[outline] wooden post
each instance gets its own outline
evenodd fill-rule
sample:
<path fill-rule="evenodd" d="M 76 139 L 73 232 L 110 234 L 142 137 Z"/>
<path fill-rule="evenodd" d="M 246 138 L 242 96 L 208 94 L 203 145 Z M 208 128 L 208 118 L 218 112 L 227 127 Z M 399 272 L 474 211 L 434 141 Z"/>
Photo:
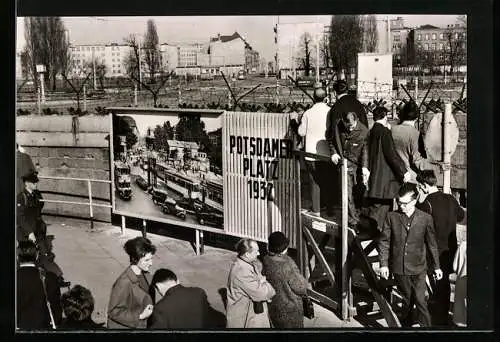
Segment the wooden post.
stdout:
<path fill-rule="evenodd" d="M 121 216 L 121 234 L 123 234 L 126 227 L 126 225 L 125 216 Z"/>
<path fill-rule="evenodd" d="M 414 99 L 418 104 L 418 75 L 415 79 L 415 94 Z"/>
<path fill-rule="evenodd" d="M 200 255 L 200 232 L 197 228 L 195 231 L 195 251 L 196 255 Z"/>
<path fill-rule="evenodd" d="M 449 131 L 450 119 L 452 115 L 452 104 L 448 102 L 445 106 L 445 110 L 442 117 L 442 127 L 443 131 L 442 135 L 443 139 L 443 143 L 442 160 L 445 165 L 445 168 L 443 174 L 443 193 L 451 193 L 451 170 L 450 165 L 451 161 L 450 140 L 447 135 Z"/>
<path fill-rule="evenodd" d="M 92 197 L 92 191 L 91 184 L 92 184 L 90 180 L 87 180 L 88 187 L 89 203 L 90 211 L 91 229 L 95 228 L 94 227 L 93 214 Z"/>
<path fill-rule="evenodd" d="M 341 279 L 341 311 L 342 319 L 345 320 L 348 318 L 349 310 L 348 306 L 349 304 L 349 279 L 347 259 L 348 251 L 348 204 L 347 165 L 347 160 L 343 158 L 341 168 L 342 211 L 341 234 L 341 250 L 339 254 L 341 255 L 341 267 L 340 271 Z"/>
<path fill-rule="evenodd" d="M 38 115 L 41 115 L 41 91 L 39 87 L 37 90 L 37 103 Z"/>
<path fill-rule="evenodd" d="M 143 229 L 142 234 L 145 239 L 147 236 L 146 220 L 143 220 Z"/>
<path fill-rule="evenodd" d="M 203 255 L 204 253 L 204 233 L 201 229 L 200 231 L 200 254 Z"/>

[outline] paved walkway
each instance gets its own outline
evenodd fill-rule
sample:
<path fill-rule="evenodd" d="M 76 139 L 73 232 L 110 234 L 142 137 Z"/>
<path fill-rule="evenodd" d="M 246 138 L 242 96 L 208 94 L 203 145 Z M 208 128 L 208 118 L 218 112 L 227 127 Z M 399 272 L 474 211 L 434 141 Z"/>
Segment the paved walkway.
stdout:
<path fill-rule="evenodd" d="M 92 291 L 95 301 L 94 320 L 99 323 L 105 322 L 107 307 L 110 291 L 114 281 L 129 264 L 128 257 L 122 247 L 126 240 L 141 235 L 140 231 L 126 229 L 122 234 L 120 228 L 110 224 L 96 223 L 92 232 L 88 221 L 51 217 L 45 217 L 48 227 L 48 233 L 55 236 L 53 243 L 56 261 L 63 271 L 67 280 L 71 281 L 72 285 L 79 284 L 88 288 Z M 204 255 L 196 256 L 190 242 L 152 234 L 148 234 L 148 238 L 157 246 L 152 272 L 161 267 L 170 268 L 178 275 L 180 282 L 187 286 L 198 286 L 204 288 L 207 293 L 209 301 L 214 309 L 224 314 L 225 312 L 221 291 L 225 286 L 230 266 L 235 256 L 234 252 L 205 245 Z M 334 314 L 326 309 L 315 304 L 315 318 L 311 320 L 305 318 L 305 328 L 358 328 L 363 326 L 354 320 L 343 322 Z"/>

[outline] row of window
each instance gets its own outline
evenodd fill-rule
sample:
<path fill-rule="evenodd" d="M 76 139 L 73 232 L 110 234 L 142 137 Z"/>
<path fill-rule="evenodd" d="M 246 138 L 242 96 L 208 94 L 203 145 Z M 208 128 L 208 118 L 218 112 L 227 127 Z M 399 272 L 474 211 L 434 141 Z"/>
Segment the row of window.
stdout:
<path fill-rule="evenodd" d="M 87 46 L 88 47 L 82 46 L 76 46 L 71 48 L 75 51 L 104 51 L 106 47 L 102 46 L 96 46 L 98 47 L 91 46 L 93 47 Z M 111 50 L 120 50 L 120 47 L 111 46 Z M 119 56 L 119 51 L 118 54 Z"/>
<path fill-rule="evenodd" d="M 438 46 L 436 43 L 432 43 L 430 44 L 426 43 L 422 45 L 424 50 L 436 50 L 437 46 L 439 50 L 450 50 L 450 48 L 449 44 L 438 43 L 440 44 Z M 462 43 L 462 48 L 464 49 L 466 48 L 466 44 L 464 43 Z M 419 48 L 423 48 L 421 44 L 418 44 Z"/>
<path fill-rule="evenodd" d="M 421 34 L 417 34 L 417 40 L 420 41 L 424 38 L 424 40 L 431 40 L 429 39 L 436 40 L 437 38 L 437 34 L 435 33 L 431 33 L 433 34 L 424 34 L 426 35 Z M 464 33 L 460 33 L 456 32 L 455 34 L 454 32 L 454 39 L 460 39 L 458 38 L 464 39 L 466 38 L 466 34 Z M 445 34 L 444 33 L 440 33 L 439 35 L 439 39 L 442 40 L 446 39 L 445 38 Z"/>

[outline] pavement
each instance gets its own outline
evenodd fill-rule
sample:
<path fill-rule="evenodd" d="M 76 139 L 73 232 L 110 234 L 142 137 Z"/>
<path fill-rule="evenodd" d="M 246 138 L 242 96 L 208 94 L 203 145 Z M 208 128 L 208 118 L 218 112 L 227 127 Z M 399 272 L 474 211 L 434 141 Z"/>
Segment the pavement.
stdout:
<path fill-rule="evenodd" d="M 53 245 L 56 261 L 63 271 L 66 279 L 74 285 L 79 284 L 91 290 L 95 300 L 95 307 L 92 319 L 99 323 L 106 322 L 107 306 L 112 285 L 117 278 L 129 264 L 128 257 L 123 249 L 123 245 L 127 240 L 141 235 L 140 230 L 126 229 L 122 232 L 120 227 L 114 226 L 109 223 L 95 223 L 92 230 L 88 221 L 49 216 L 44 218 L 48 225 L 48 234 L 54 235 Z M 159 268 L 168 268 L 173 270 L 177 275 L 181 283 L 187 286 L 197 286 L 202 288 L 206 291 L 210 304 L 217 311 L 225 315 L 225 309 L 222 294 L 225 287 L 230 266 L 235 257 L 235 252 L 205 245 L 204 254 L 197 256 L 194 251 L 190 241 L 180 240 L 169 237 L 148 233 L 148 237 L 158 249 L 153 260 L 152 272 Z M 347 322 L 341 320 L 334 313 L 315 303 L 315 318 L 311 319 L 304 318 L 305 329 L 318 328 L 363 328 L 359 322 L 353 319 Z"/>

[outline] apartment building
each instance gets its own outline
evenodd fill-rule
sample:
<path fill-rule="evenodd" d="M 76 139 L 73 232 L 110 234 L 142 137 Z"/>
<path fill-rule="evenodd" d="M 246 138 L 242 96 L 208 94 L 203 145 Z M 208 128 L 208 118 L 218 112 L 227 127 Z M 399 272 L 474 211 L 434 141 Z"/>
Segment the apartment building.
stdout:
<path fill-rule="evenodd" d="M 130 45 L 113 43 L 111 44 L 81 45 L 74 45 L 70 47 L 70 51 L 73 64 L 69 74 L 73 77 L 86 77 L 86 66 L 92 65 L 93 61 L 98 64 L 104 64 L 106 67 L 105 77 L 124 77 L 126 74 L 125 61 L 131 50 Z"/>

